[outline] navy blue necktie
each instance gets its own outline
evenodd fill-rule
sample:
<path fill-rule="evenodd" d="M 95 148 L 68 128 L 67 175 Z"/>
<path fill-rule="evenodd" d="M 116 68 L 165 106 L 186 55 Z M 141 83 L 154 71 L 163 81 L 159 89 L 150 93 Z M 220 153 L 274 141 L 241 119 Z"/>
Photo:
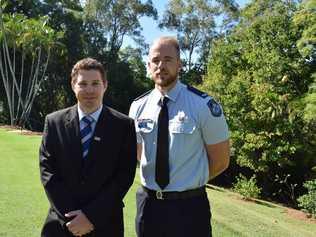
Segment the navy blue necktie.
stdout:
<path fill-rule="evenodd" d="M 93 121 L 93 118 L 89 116 L 86 116 L 82 118 L 82 120 L 85 124 L 83 128 L 82 128 L 80 132 L 81 132 L 81 139 L 83 150 L 83 158 L 86 158 L 88 154 L 89 149 L 92 138 L 92 129 L 91 125 Z"/>
<path fill-rule="evenodd" d="M 162 97 L 162 99 L 160 102 L 161 109 L 159 114 L 158 121 L 157 147 L 156 158 L 155 176 L 155 180 L 162 190 L 169 184 L 169 120 L 168 109 L 167 104 L 169 100 L 167 97 Z"/>

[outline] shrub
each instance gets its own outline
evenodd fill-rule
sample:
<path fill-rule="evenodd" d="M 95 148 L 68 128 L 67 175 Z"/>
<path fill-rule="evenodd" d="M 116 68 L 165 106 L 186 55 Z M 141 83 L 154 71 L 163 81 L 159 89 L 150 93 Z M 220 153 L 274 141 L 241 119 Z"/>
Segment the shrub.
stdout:
<path fill-rule="evenodd" d="M 238 193 L 242 195 L 244 199 L 257 198 L 260 196 L 261 188 L 258 187 L 256 183 L 256 179 L 255 176 L 252 176 L 249 180 L 244 176 L 241 174 L 240 173 L 238 178 L 237 176 L 237 181 L 234 185 L 233 190 Z"/>
<path fill-rule="evenodd" d="M 306 188 L 307 188 L 308 192 L 307 194 L 303 195 L 297 199 L 299 203 L 298 206 L 302 208 L 302 210 L 308 213 L 315 218 L 316 218 L 316 179 L 313 180 L 305 182 L 303 186 Z"/>

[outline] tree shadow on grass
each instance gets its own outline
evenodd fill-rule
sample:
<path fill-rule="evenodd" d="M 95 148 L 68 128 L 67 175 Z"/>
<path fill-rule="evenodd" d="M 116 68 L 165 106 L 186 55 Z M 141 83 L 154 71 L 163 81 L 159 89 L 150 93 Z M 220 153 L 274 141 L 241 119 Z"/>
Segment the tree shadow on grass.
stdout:
<path fill-rule="evenodd" d="M 265 206 L 271 208 L 275 208 L 279 206 L 276 204 L 270 203 L 267 201 L 256 199 L 251 198 L 247 198 L 243 197 L 241 195 L 236 198 L 238 199 L 245 202 L 252 202 L 256 204 Z"/>
<path fill-rule="evenodd" d="M 210 189 L 221 192 L 225 192 L 226 191 L 222 188 L 208 184 L 206 186 L 207 189 Z"/>
<path fill-rule="evenodd" d="M 273 208 L 277 207 L 273 204 L 269 203 L 265 201 L 254 199 L 255 200 L 250 200 L 257 204 L 272 208 Z"/>

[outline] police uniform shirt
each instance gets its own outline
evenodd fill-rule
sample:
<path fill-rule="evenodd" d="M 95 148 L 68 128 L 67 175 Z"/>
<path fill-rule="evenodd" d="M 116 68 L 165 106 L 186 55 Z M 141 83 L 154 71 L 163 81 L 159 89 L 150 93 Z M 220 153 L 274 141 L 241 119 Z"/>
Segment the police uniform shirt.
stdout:
<path fill-rule="evenodd" d="M 169 121 L 169 163 L 170 181 L 164 191 L 181 191 L 193 189 L 203 186 L 208 182 L 209 176 L 209 170 L 208 159 L 205 144 L 215 144 L 228 139 L 228 128 L 220 105 L 211 97 L 191 87 L 184 85 L 178 80 L 176 84 L 166 95 L 169 99 L 168 105 Z M 162 95 L 157 88 L 136 99 L 132 104 L 130 109 L 129 116 L 135 120 L 135 124 L 137 136 L 137 143 L 142 145 L 142 151 L 140 165 L 141 182 L 143 186 L 153 190 L 161 190 L 155 180 L 155 168 L 157 137 L 157 127 L 158 117 L 160 110 L 159 101 Z"/>

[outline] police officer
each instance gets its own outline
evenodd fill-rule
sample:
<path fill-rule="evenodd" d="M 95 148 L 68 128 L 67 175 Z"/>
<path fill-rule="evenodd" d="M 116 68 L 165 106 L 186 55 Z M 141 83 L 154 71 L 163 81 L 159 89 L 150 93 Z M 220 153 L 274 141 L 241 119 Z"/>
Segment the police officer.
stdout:
<path fill-rule="evenodd" d="M 140 162 L 141 187 L 136 194 L 137 205 L 136 230 L 138 237 L 211 237 L 211 227 L 210 220 L 211 216 L 210 207 L 205 189 L 206 183 L 212 178 L 218 175 L 228 167 L 229 161 L 229 150 L 228 129 L 221 106 L 210 96 L 192 87 L 183 84 L 177 79 L 181 66 L 179 45 L 176 39 L 171 37 L 161 37 L 154 42 L 150 49 L 148 67 L 151 76 L 155 83 L 155 88 L 134 100 L 131 106 L 129 115 L 135 120 L 137 136 L 137 155 Z"/>

